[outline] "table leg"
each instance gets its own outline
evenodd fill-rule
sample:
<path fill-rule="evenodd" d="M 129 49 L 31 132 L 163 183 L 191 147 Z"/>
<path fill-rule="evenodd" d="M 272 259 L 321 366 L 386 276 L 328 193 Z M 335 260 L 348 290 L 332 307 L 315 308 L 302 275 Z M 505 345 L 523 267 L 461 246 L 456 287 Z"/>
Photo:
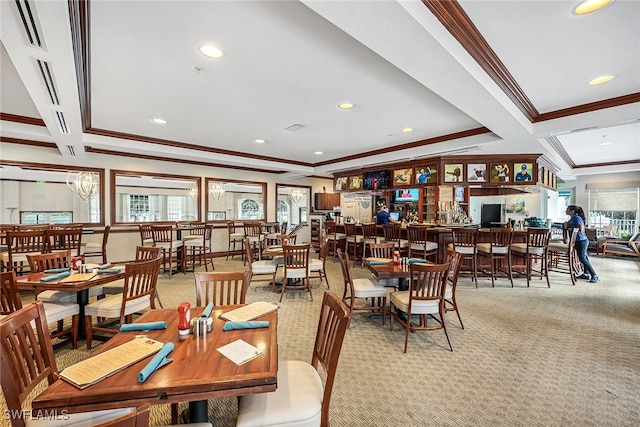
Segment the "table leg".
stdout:
<path fill-rule="evenodd" d="M 193 401 L 189 402 L 189 423 L 195 423 L 208 422 L 208 400 L 202 400 L 200 401 Z"/>
<path fill-rule="evenodd" d="M 78 336 L 78 339 L 82 339 L 86 338 L 85 317 L 85 307 L 88 303 L 89 297 L 89 289 L 85 289 L 77 292 L 77 303 L 79 306 Z"/>
<path fill-rule="evenodd" d="M 401 277 L 398 280 L 398 290 L 400 291 L 404 291 L 408 290 L 407 278 Z"/>

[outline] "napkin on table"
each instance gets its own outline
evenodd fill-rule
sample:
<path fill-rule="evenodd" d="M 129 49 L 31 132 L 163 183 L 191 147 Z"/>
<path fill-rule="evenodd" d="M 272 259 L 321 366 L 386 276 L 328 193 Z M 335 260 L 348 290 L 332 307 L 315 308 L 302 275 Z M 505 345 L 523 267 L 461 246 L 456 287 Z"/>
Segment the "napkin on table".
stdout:
<path fill-rule="evenodd" d="M 125 324 L 121 325 L 120 330 L 121 332 L 130 331 L 146 331 L 153 330 L 166 329 L 167 325 L 165 321 L 158 321 L 154 322 L 138 323 Z"/>
<path fill-rule="evenodd" d="M 99 274 L 117 274 L 121 273 L 121 270 L 119 269 L 98 269 L 97 272 Z"/>
<path fill-rule="evenodd" d="M 213 304 L 211 301 L 205 308 L 199 317 L 204 318 L 208 318 L 210 315 L 214 305 Z"/>
<path fill-rule="evenodd" d="M 100 265 L 97 267 L 99 270 L 109 269 L 107 268 L 111 267 L 111 263 L 108 263 Z"/>
<path fill-rule="evenodd" d="M 67 272 L 63 272 L 50 276 L 44 277 L 40 279 L 41 282 L 45 282 L 57 280 L 62 279 L 71 275 L 71 271 L 65 271 Z"/>
<path fill-rule="evenodd" d="M 410 258 L 408 262 L 410 263 L 408 264 L 419 263 L 427 263 L 427 260 L 422 259 L 418 258 Z"/>
<path fill-rule="evenodd" d="M 162 348 L 144 368 L 140 372 L 138 376 L 139 382 L 143 382 L 157 369 L 158 369 L 172 361 L 173 360 L 166 357 L 174 348 L 174 344 L 171 342 L 167 342 Z"/>
<path fill-rule="evenodd" d="M 368 261 L 370 265 L 383 265 L 388 264 L 388 262 L 382 261 Z"/>
<path fill-rule="evenodd" d="M 223 331 L 238 329 L 266 328 L 269 327 L 269 321 L 245 321 L 237 322 L 227 321 L 223 327 Z"/>
<path fill-rule="evenodd" d="M 270 244 L 269 249 L 277 249 L 282 248 L 282 245 L 271 245 Z"/>
<path fill-rule="evenodd" d="M 49 274 L 54 273 L 58 273 L 67 272 L 71 270 L 72 269 L 68 267 L 66 268 L 62 268 L 48 269 L 43 271 L 43 273 Z"/>

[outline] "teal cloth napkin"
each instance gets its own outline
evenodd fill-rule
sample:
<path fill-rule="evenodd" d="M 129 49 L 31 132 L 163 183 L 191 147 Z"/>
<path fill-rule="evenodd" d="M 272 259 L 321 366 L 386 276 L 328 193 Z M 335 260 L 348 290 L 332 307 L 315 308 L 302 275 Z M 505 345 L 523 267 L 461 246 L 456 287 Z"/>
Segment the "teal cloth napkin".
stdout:
<path fill-rule="evenodd" d="M 111 268 L 111 263 L 108 263 L 101 265 L 97 267 L 99 269 L 97 270 L 101 270 L 108 269 L 110 266 Z"/>
<path fill-rule="evenodd" d="M 427 261 L 423 259 L 416 258 L 412 258 L 408 260 L 409 264 L 418 263 L 427 263 Z"/>
<path fill-rule="evenodd" d="M 49 269 L 42 271 L 47 274 L 56 273 L 67 272 L 71 270 L 71 268 L 57 268 L 53 269 Z"/>
<path fill-rule="evenodd" d="M 388 264 L 388 262 L 380 261 L 369 261 L 369 264 L 372 265 L 383 265 Z"/>
<path fill-rule="evenodd" d="M 153 330 L 166 329 L 167 325 L 165 321 L 155 321 L 157 322 L 135 323 L 129 324 L 125 324 L 121 325 L 120 330 L 121 332 L 132 331 L 148 331 Z"/>
<path fill-rule="evenodd" d="M 269 321 L 249 321 L 235 322 L 227 321 L 223 327 L 223 331 L 227 331 L 237 329 L 265 328 L 269 327 Z"/>
<path fill-rule="evenodd" d="M 166 357 L 174 348 L 174 344 L 171 342 L 165 344 L 162 348 L 144 368 L 140 372 L 138 377 L 139 382 L 143 382 L 156 370 L 167 364 L 173 360 Z"/>
<path fill-rule="evenodd" d="M 98 275 L 99 274 L 117 274 L 121 273 L 121 270 L 119 269 L 101 269 L 97 270 Z"/>
<path fill-rule="evenodd" d="M 282 248 L 282 245 L 273 245 L 269 246 L 269 249 L 277 249 Z"/>
<path fill-rule="evenodd" d="M 201 318 L 208 318 L 210 315 L 214 305 L 213 304 L 211 301 L 205 308 L 204 310 L 200 315 Z"/>
<path fill-rule="evenodd" d="M 71 275 L 71 271 L 65 271 L 67 272 L 63 272 L 50 276 L 44 277 L 39 280 L 42 282 L 47 282 L 62 279 Z"/>

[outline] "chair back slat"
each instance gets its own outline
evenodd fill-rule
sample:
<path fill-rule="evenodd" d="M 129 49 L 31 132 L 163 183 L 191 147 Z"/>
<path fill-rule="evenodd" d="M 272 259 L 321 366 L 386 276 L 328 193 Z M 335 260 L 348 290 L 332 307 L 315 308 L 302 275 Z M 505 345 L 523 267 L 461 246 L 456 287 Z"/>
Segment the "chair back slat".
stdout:
<path fill-rule="evenodd" d="M 121 308 L 120 319 L 121 324 L 126 323 L 124 318 L 126 314 L 126 306 L 128 302 L 147 296 L 149 297 L 151 309 L 155 309 L 155 302 L 154 298 L 156 293 L 156 289 L 160 266 L 162 262 L 162 257 L 158 257 L 153 259 L 128 263 L 125 266 L 125 277 L 122 302 Z"/>
<path fill-rule="evenodd" d="M 310 244 L 303 244 L 301 245 L 283 245 L 284 263 L 284 277 L 304 277 L 308 277 L 308 264 L 310 248 Z"/>
<path fill-rule="evenodd" d="M 205 306 L 211 302 L 215 305 L 226 305 L 245 304 L 246 294 L 251 279 L 251 275 L 250 271 L 232 271 L 230 272 L 195 272 L 196 302 L 196 306 Z M 202 297 L 203 292 L 204 287 L 204 302 Z"/>
<path fill-rule="evenodd" d="M 161 255 L 161 247 L 145 246 L 137 246 L 136 251 L 135 260 L 138 261 L 149 260 L 157 258 Z"/>
<path fill-rule="evenodd" d="M 478 228 L 452 228 L 453 241 L 454 247 L 471 247 L 475 248 L 477 241 Z"/>
<path fill-rule="evenodd" d="M 393 258 L 393 253 L 395 248 L 394 243 L 390 242 L 386 243 L 374 243 L 368 244 L 371 252 L 371 256 L 377 258 L 385 258 L 389 259 Z"/>
<path fill-rule="evenodd" d="M 450 263 L 440 264 L 415 263 L 410 265 L 410 273 L 412 280 L 412 286 L 409 304 L 409 309 L 411 308 L 412 300 L 444 300 L 444 289 L 449 273 Z"/>
<path fill-rule="evenodd" d="M 388 242 L 393 242 L 398 248 L 401 237 L 401 232 L 402 230 L 400 226 L 392 225 L 383 225 L 383 231 L 384 239 Z"/>
<path fill-rule="evenodd" d="M 22 302 L 17 285 L 16 276 L 14 271 L 2 272 L 0 278 L 1 282 L 0 287 L 0 314 L 7 315 L 16 311 L 22 308 Z"/>
<path fill-rule="evenodd" d="M 513 238 L 513 230 L 510 228 L 499 228 L 491 227 L 490 230 L 490 235 L 491 243 L 492 247 L 507 247 L 507 248 L 511 245 Z"/>

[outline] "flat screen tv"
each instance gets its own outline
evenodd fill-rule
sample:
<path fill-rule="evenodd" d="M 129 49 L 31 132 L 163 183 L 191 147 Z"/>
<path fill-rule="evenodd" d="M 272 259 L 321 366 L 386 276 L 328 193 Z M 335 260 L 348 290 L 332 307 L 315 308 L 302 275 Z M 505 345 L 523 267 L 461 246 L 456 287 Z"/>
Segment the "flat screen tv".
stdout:
<path fill-rule="evenodd" d="M 379 170 L 381 171 L 364 172 L 363 179 L 364 177 L 363 188 L 365 190 L 377 190 L 388 189 L 390 186 L 390 170 Z"/>
<path fill-rule="evenodd" d="M 415 202 L 419 200 L 419 191 L 416 187 L 415 189 L 396 190 L 395 199 L 395 203 L 402 203 Z"/>

